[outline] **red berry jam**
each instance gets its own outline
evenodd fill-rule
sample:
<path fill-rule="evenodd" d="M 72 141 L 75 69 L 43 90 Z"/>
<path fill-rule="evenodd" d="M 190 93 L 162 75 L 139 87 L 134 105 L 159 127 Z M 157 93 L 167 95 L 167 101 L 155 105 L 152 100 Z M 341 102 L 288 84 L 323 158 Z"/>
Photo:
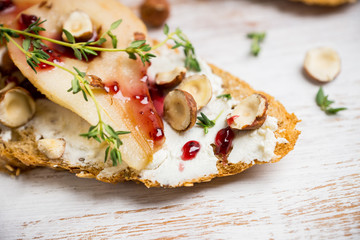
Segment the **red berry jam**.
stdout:
<path fill-rule="evenodd" d="M 163 108 L 165 96 L 164 91 L 160 89 L 154 85 L 150 85 L 149 88 L 150 95 L 153 102 L 155 108 L 158 114 L 161 116 L 163 115 Z"/>
<path fill-rule="evenodd" d="M 0 11 L 3 11 L 10 8 L 14 6 L 13 2 L 11 1 L 13 0 L 0 0 Z"/>
<path fill-rule="evenodd" d="M 60 56 L 61 58 L 61 55 L 55 51 L 51 49 L 44 49 L 44 53 L 45 51 L 49 56 L 50 57 L 46 60 L 55 63 L 60 63 L 61 61 Z M 44 70 L 47 69 L 51 69 L 54 67 L 45 63 L 42 62 L 38 64 L 40 69 Z"/>
<path fill-rule="evenodd" d="M 38 17 L 34 15 L 21 14 L 19 19 L 20 29 L 25 29 L 37 21 Z"/>
<path fill-rule="evenodd" d="M 164 138 L 164 132 L 162 128 L 159 127 L 150 132 L 150 135 L 149 133 L 151 140 L 152 138 L 155 142 L 160 141 Z"/>
<path fill-rule="evenodd" d="M 196 141 L 189 141 L 182 147 L 182 151 L 183 153 L 181 157 L 181 159 L 185 161 L 190 160 L 191 160 L 196 157 L 196 156 L 200 149 L 200 143 Z"/>
<path fill-rule="evenodd" d="M 229 126 L 233 124 L 235 121 L 235 119 L 239 117 L 239 115 L 235 115 L 227 119 L 227 122 Z"/>
<path fill-rule="evenodd" d="M 185 163 L 181 162 L 179 164 L 179 170 L 181 173 L 184 169 L 184 164 Z"/>
<path fill-rule="evenodd" d="M 230 151 L 232 147 L 232 142 L 234 138 L 235 134 L 234 133 L 230 127 L 225 127 L 227 128 L 220 129 L 215 138 L 215 148 L 214 150 L 216 155 L 218 155 L 227 156 Z"/>
<path fill-rule="evenodd" d="M 115 94 L 120 90 L 119 85 L 117 82 L 112 82 L 110 83 L 106 83 L 104 87 L 105 91 L 111 94 Z"/>

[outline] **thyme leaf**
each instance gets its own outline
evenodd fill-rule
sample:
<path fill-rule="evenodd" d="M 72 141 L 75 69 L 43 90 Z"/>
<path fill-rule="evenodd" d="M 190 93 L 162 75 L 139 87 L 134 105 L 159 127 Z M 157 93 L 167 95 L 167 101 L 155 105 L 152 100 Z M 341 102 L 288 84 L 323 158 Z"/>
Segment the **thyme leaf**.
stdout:
<path fill-rule="evenodd" d="M 252 32 L 248 34 L 247 33 L 247 37 L 251 39 L 252 39 L 251 49 L 251 53 L 255 56 L 259 56 L 258 55 L 261 49 L 260 47 L 260 43 L 265 39 L 266 35 L 266 33 L 264 32 Z"/>
<path fill-rule="evenodd" d="M 340 111 L 341 111 L 348 109 L 344 107 L 336 108 L 332 108 L 329 106 L 335 102 L 333 101 L 328 99 L 328 95 L 325 96 L 325 95 L 321 86 L 320 89 L 318 91 L 315 99 L 317 104 L 320 108 L 323 111 L 327 114 L 332 115 L 337 113 Z"/>
<path fill-rule="evenodd" d="M 216 120 L 210 120 L 204 113 L 200 112 L 200 116 L 197 117 L 198 121 L 196 124 L 199 126 L 204 128 L 204 133 L 206 134 L 208 133 L 208 129 L 213 127 L 214 125 L 215 127 Z"/>
<path fill-rule="evenodd" d="M 231 94 L 220 94 L 222 95 L 218 95 L 216 98 L 220 99 L 221 98 L 225 98 L 227 100 L 231 100 L 232 98 Z"/>

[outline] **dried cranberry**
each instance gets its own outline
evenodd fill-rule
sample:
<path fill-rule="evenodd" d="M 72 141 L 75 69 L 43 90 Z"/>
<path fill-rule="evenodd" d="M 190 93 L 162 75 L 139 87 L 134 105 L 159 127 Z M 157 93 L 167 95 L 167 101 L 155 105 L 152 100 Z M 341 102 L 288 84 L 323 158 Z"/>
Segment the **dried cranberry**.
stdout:
<path fill-rule="evenodd" d="M 225 127 L 227 128 L 220 129 L 215 138 L 215 154 L 217 155 L 221 155 L 225 156 L 228 155 L 229 151 L 230 151 L 232 146 L 232 142 L 234 138 L 235 134 L 234 133 L 230 127 Z"/>
<path fill-rule="evenodd" d="M 182 147 L 182 151 L 183 153 L 181 157 L 181 159 L 185 161 L 190 160 L 191 160 L 196 157 L 196 156 L 200 149 L 200 143 L 196 141 L 189 141 Z"/>

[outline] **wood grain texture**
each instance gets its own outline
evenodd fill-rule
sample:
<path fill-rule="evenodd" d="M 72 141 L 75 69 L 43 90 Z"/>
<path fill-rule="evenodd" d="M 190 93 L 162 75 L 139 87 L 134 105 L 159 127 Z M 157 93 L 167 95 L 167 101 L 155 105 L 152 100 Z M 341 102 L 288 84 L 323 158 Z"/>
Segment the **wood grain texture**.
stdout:
<path fill-rule="evenodd" d="M 172 29 L 179 26 L 188 34 L 196 47 L 197 53 L 205 59 L 247 81 L 256 89 L 268 92 L 282 102 L 290 112 L 295 112 L 302 121 L 298 126 L 302 133 L 295 150 L 278 163 L 256 166 L 239 175 L 218 179 L 189 188 L 171 189 L 147 189 L 143 186 L 132 183 L 112 185 L 89 179 L 79 179 L 69 173 L 43 169 L 33 170 L 14 179 L 6 175 L 0 174 L 0 239 L 227 239 L 360 239 L 360 102 L 358 98 L 360 94 L 360 3 L 333 9 L 306 6 L 299 3 L 277 0 L 209 1 L 173 0 L 172 13 L 168 23 Z M 306 50 L 318 46 L 330 46 L 338 51 L 342 60 L 342 71 L 335 81 L 324 86 L 324 91 L 336 102 L 336 106 L 345 106 L 349 109 L 334 116 L 327 116 L 316 106 L 314 98 L 319 86 L 305 77 L 301 69 Z M 246 32 L 264 30 L 268 33 L 258 59 L 249 54 L 250 42 L 246 37 Z M 140 1 L 123 1 L 135 10 Z M 150 30 L 151 36 L 162 38 L 161 30 Z"/>

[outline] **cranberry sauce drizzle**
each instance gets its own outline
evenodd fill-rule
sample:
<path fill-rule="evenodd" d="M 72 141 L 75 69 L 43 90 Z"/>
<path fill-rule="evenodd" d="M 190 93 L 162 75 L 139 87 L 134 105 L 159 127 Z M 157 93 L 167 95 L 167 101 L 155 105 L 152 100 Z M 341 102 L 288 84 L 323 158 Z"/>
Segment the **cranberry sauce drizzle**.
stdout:
<path fill-rule="evenodd" d="M 8 9 L 14 7 L 14 5 L 12 1 L 13 0 L 0 0 L 0 12 Z"/>
<path fill-rule="evenodd" d="M 182 147 L 182 150 L 183 154 L 182 153 L 181 159 L 185 161 L 191 160 L 195 158 L 200 149 L 200 143 L 196 141 L 189 141 Z"/>
<path fill-rule="evenodd" d="M 30 26 L 32 24 L 36 22 L 38 18 L 37 16 L 33 15 L 23 14 L 23 12 L 20 16 L 19 21 L 18 19 L 19 23 L 19 26 L 21 30 L 23 30 Z"/>
<path fill-rule="evenodd" d="M 162 89 L 159 88 L 154 85 L 156 84 L 149 84 L 149 90 L 151 98 L 153 102 L 154 106 L 156 110 L 160 116 L 163 116 L 163 108 L 165 96 L 165 94 Z"/>
<path fill-rule="evenodd" d="M 234 133 L 230 127 L 226 127 L 218 131 L 218 132 L 215 138 L 215 148 L 214 150 L 216 155 L 221 155 L 222 157 L 226 157 L 229 153 L 232 147 L 232 142 L 234 138 L 235 134 Z"/>
<path fill-rule="evenodd" d="M 227 119 L 227 122 L 229 126 L 233 124 L 235 121 L 235 119 L 239 117 L 239 115 L 235 115 Z"/>
<path fill-rule="evenodd" d="M 117 82 L 112 82 L 110 83 L 105 83 L 104 86 L 105 84 L 104 88 L 106 92 L 111 94 L 115 94 L 120 90 L 119 85 Z"/>
<path fill-rule="evenodd" d="M 148 89 L 144 89 L 143 93 L 138 93 L 131 98 L 132 104 L 135 104 L 137 110 L 139 115 L 137 121 L 148 128 L 148 135 L 155 143 L 157 142 L 161 142 L 164 138 L 163 124 L 161 119 L 158 114 L 151 99 Z"/>
<path fill-rule="evenodd" d="M 159 146 L 163 143 L 165 139 L 162 120 L 157 111 L 150 96 L 149 90 L 147 86 L 147 77 L 145 74 L 141 79 L 141 80 L 127 87 L 125 87 L 116 81 L 110 81 L 105 84 L 105 89 L 108 93 L 112 94 L 116 94 L 119 92 L 127 99 L 126 104 L 131 119 L 139 128 L 139 129 L 146 138 L 152 140 L 154 144 L 155 148 Z"/>

